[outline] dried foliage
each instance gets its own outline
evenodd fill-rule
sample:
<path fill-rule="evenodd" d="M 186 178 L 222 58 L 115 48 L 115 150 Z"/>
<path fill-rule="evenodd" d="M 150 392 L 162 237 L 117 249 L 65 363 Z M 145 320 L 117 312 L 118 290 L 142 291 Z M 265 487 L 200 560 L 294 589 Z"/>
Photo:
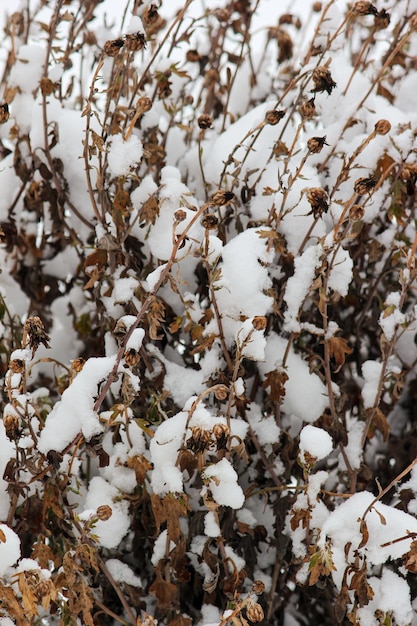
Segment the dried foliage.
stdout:
<path fill-rule="evenodd" d="M 409 0 L 378 2 L 280 2 L 229 0 L 213 3 L 91 0 L 21 1 L 4 18 L 0 114 L 0 374 L 3 388 L 0 430 L 0 624 L 23 626 L 42 624 L 209 626 L 294 623 L 408 626 L 417 603 L 417 498 L 415 385 L 417 378 L 416 159 L 417 17 Z"/>

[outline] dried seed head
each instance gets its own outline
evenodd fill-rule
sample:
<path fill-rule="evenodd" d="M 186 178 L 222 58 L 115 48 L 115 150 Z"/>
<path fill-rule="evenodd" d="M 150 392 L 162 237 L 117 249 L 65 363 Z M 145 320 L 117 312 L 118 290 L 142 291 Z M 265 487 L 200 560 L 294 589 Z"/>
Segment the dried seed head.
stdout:
<path fill-rule="evenodd" d="M 83 368 L 85 364 L 85 359 L 81 358 L 83 357 L 79 357 L 71 361 L 71 374 L 75 374 L 80 372 Z"/>
<path fill-rule="evenodd" d="M 215 386 L 214 393 L 217 400 L 223 401 L 227 398 L 229 393 L 228 388 L 226 385 L 220 384 Z"/>
<path fill-rule="evenodd" d="M 218 222 L 219 221 L 216 215 L 212 214 L 208 214 L 204 216 L 202 220 L 202 224 L 205 229 L 210 230 L 217 228 Z"/>
<path fill-rule="evenodd" d="M 96 513 L 97 518 L 102 521 L 107 521 L 112 515 L 112 508 L 108 505 L 102 505 L 97 508 Z"/>
<path fill-rule="evenodd" d="M 294 45 L 290 35 L 286 30 L 279 28 L 277 30 L 276 39 L 278 46 L 279 51 L 278 56 L 278 62 L 281 63 L 292 58 L 293 54 L 293 49 Z"/>
<path fill-rule="evenodd" d="M 349 218 L 354 221 L 358 221 L 362 219 L 363 219 L 365 212 L 364 207 L 360 205 L 356 204 L 353 204 L 349 211 Z"/>
<path fill-rule="evenodd" d="M 138 33 L 134 34 L 130 33 L 125 36 L 125 45 L 128 50 L 133 52 L 143 50 L 146 46 L 146 41 L 144 33 Z"/>
<path fill-rule="evenodd" d="M 354 186 L 354 190 L 356 194 L 363 195 L 369 193 L 375 188 L 377 181 L 372 175 L 368 177 L 362 177 L 356 180 Z"/>
<path fill-rule="evenodd" d="M 300 105 L 299 110 L 300 115 L 302 116 L 303 120 L 309 120 L 313 118 L 316 114 L 316 110 L 314 100 L 314 98 L 312 98 L 308 100 L 304 100 L 304 102 Z"/>
<path fill-rule="evenodd" d="M 199 62 L 201 58 L 201 57 L 197 50 L 195 49 L 191 49 L 187 51 L 186 56 L 186 60 L 190 62 Z"/>
<path fill-rule="evenodd" d="M 152 100 L 148 97 L 144 96 L 144 97 L 139 98 L 136 106 L 136 110 L 141 114 L 149 111 L 152 107 Z"/>
<path fill-rule="evenodd" d="M 117 340 L 119 345 L 125 336 L 128 330 L 125 323 L 122 318 L 118 320 L 114 328 L 113 333 L 114 336 Z"/>
<path fill-rule="evenodd" d="M 300 29 L 302 25 L 300 18 L 292 14 L 288 13 L 284 14 L 282 14 L 279 19 L 279 24 L 290 24 L 294 25 L 297 29 Z"/>
<path fill-rule="evenodd" d="M 261 331 L 265 329 L 267 324 L 267 320 L 265 316 L 255 316 L 252 321 L 253 328 L 258 331 Z"/>
<path fill-rule="evenodd" d="M 0 124 L 2 124 L 6 123 L 9 119 L 10 115 L 9 111 L 9 107 L 7 103 L 3 103 L 5 104 L 0 105 Z"/>
<path fill-rule="evenodd" d="M 145 25 L 149 25 L 153 24 L 158 20 L 159 16 L 156 4 L 152 4 L 147 7 L 146 7 L 142 16 L 143 22 Z"/>
<path fill-rule="evenodd" d="M 385 29 L 389 26 L 390 22 L 390 15 L 385 9 L 381 9 L 375 16 L 374 20 L 374 24 L 376 31 Z"/>
<path fill-rule="evenodd" d="M 285 112 L 284 111 L 276 110 L 271 110 L 266 112 L 265 117 L 265 122 L 270 125 L 275 125 L 285 116 Z"/>
<path fill-rule="evenodd" d="M 358 1 L 353 4 L 350 12 L 352 16 L 357 17 L 355 16 L 376 15 L 377 13 L 377 8 L 370 2 L 362 1 Z"/>
<path fill-rule="evenodd" d="M 307 145 L 309 151 L 313 154 L 320 153 L 324 145 L 329 145 L 326 141 L 326 136 L 322 136 L 324 137 L 313 137 L 308 140 Z"/>
<path fill-rule="evenodd" d="M 386 135 L 391 129 L 391 123 L 387 120 L 383 119 L 378 121 L 375 125 L 375 132 L 379 135 Z"/>
<path fill-rule="evenodd" d="M 34 353 L 38 348 L 41 343 L 46 348 L 50 348 L 49 343 L 50 338 L 45 331 L 43 323 L 38 316 L 30 316 L 26 321 L 24 325 L 24 330 L 29 338 L 28 342 L 30 347 Z"/>
<path fill-rule="evenodd" d="M 401 179 L 404 181 L 411 181 L 415 182 L 417 178 L 417 165 L 412 163 L 405 163 L 400 173 Z"/>
<path fill-rule="evenodd" d="M 253 593 L 254 593 L 257 595 L 261 595 L 265 590 L 265 584 L 260 580 L 258 580 L 253 583 L 252 588 Z"/>
<path fill-rule="evenodd" d="M 227 448 L 227 442 L 230 432 L 228 426 L 225 424 L 215 424 L 213 428 L 213 434 L 216 440 L 217 444 L 217 449 L 219 450 L 223 449 L 223 450 Z"/>
<path fill-rule="evenodd" d="M 319 66 L 313 70 L 312 77 L 315 86 L 312 92 L 317 93 L 326 91 L 329 95 L 333 92 L 331 91 L 336 87 L 336 83 L 333 81 L 330 70 L 324 66 Z"/>
<path fill-rule="evenodd" d="M 188 447 L 191 451 L 195 453 L 202 452 L 209 448 L 210 444 L 211 436 L 211 432 L 198 426 L 191 427 L 192 436 L 186 441 Z"/>
<path fill-rule="evenodd" d="M 117 55 L 121 49 L 124 45 L 124 40 L 119 38 L 120 39 L 110 40 L 108 41 L 104 44 L 103 51 L 106 56 L 113 57 L 117 56 Z"/>
<path fill-rule="evenodd" d="M 264 612 L 262 606 L 258 603 L 257 603 L 252 600 L 250 600 L 246 606 L 246 614 L 248 619 L 252 622 L 259 622 L 263 621 L 264 617 Z"/>
<path fill-rule="evenodd" d="M 134 348 L 130 348 L 125 351 L 124 358 L 124 360 L 127 366 L 131 369 L 136 366 L 139 362 L 140 358 L 139 354 Z"/>
<path fill-rule="evenodd" d="M 312 6 L 312 10 L 317 13 L 322 11 L 322 2 L 314 2 Z"/>
<path fill-rule="evenodd" d="M 21 359 L 14 359 L 9 362 L 9 370 L 14 374 L 20 374 L 25 372 L 25 361 Z"/>
<path fill-rule="evenodd" d="M 187 214 L 185 210 L 183 209 L 179 209 L 174 212 L 174 218 L 177 223 L 183 222 L 187 217 Z"/>
<path fill-rule="evenodd" d="M 230 12 L 228 9 L 222 8 L 218 8 L 212 11 L 213 15 L 217 18 L 219 22 L 226 22 L 228 21 L 230 16 Z"/>
<path fill-rule="evenodd" d="M 203 130 L 211 128 L 213 123 L 213 119 L 210 115 L 206 114 L 203 114 L 199 116 L 198 120 L 198 124 L 199 128 L 203 129 Z"/>
<path fill-rule="evenodd" d="M 226 206 L 230 204 L 235 197 L 235 194 L 232 192 L 221 190 L 217 190 L 209 199 L 210 203 L 218 207 L 222 206 Z"/>
<path fill-rule="evenodd" d="M 309 188 L 307 192 L 307 199 L 311 207 L 313 215 L 316 218 L 321 217 L 323 213 L 327 213 L 329 206 L 327 200 L 327 194 L 325 190 L 321 188 Z"/>
<path fill-rule="evenodd" d="M 4 415 L 3 419 L 4 429 L 5 427 L 6 436 L 12 441 L 16 440 L 19 435 L 19 420 L 17 416 L 9 413 Z"/>

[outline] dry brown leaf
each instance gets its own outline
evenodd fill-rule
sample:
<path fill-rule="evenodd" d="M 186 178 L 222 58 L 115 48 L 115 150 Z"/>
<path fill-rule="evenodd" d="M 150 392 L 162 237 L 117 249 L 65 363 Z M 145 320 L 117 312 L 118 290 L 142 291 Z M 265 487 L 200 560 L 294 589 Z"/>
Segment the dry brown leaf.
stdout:
<path fill-rule="evenodd" d="M 328 347 L 330 357 L 334 359 L 336 364 L 336 372 L 340 371 L 341 367 L 344 365 L 346 356 L 352 353 L 352 349 L 349 345 L 346 339 L 342 337 L 332 337 L 326 340 Z"/>

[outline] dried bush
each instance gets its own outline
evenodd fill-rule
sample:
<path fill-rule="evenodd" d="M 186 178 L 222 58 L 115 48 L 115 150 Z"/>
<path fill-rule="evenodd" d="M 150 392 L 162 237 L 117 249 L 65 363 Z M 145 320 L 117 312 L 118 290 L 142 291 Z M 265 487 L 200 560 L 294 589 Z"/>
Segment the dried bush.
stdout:
<path fill-rule="evenodd" d="M 416 248 L 417 15 L 412 0 L 304 2 L 285 3 L 256 0 L 129 2 L 124 7 L 109 0 L 20 1 L 4 16 L 0 116 L 1 190 L 0 363 L 3 391 L 0 454 L 0 624 L 22 626 L 40 624 L 208 625 L 295 624 L 407 625 L 412 623 L 417 593 L 416 365 L 417 361 Z"/>

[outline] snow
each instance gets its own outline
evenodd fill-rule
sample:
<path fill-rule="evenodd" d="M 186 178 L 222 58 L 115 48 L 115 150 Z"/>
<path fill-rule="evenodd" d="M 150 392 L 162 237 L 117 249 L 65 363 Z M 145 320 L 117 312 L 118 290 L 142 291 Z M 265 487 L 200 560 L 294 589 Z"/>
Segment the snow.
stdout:
<path fill-rule="evenodd" d="M 183 480 L 182 475 L 179 469 L 176 465 L 179 450 L 183 442 L 185 428 L 187 421 L 188 415 L 186 411 L 181 412 L 160 424 L 155 434 L 150 443 L 150 448 L 151 460 L 154 465 L 151 480 L 152 490 L 160 495 L 164 495 L 170 492 L 179 493 L 183 492 Z"/>
<path fill-rule="evenodd" d="M 333 262 L 328 280 L 328 287 L 343 297 L 347 295 L 349 286 L 352 280 L 353 276 L 352 272 L 353 268 L 353 262 L 348 251 L 340 247 L 335 254 L 334 259 L 332 253 L 330 256 Z"/>
<path fill-rule="evenodd" d="M 167 547 L 168 541 L 168 531 L 165 529 L 160 533 L 155 542 L 153 548 L 153 553 L 151 559 L 152 565 L 157 566 L 160 560 L 166 558 L 171 551 L 175 548 L 175 544 L 173 541 L 169 541 L 169 547 Z"/>
<path fill-rule="evenodd" d="M 314 279 L 316 267 L 319 265 L 323 249 L 319 244 L 308 248 L 302 255 L 295 258 L 294 265 L 294 275 L 288 279 L 284 299 L 287 305 L 284 317 L 285 322 L 284 327 L 287 332 L 297 332 L 300 330 L 299 317 L 300 310 Z"/>
<path fill-rule="evenodd" d="M 205 534 L 209 537 L 217 537 L 221 536 L 221 532 L 218 521 L 213 511 L 209 511 L 204 518 L 204 530 Z"/>
<path fill-rule="evenodd" d="M 380 315 L 379 319 L 379 323 L 388 341 L 392 340 L 399 325 L 406 323 L 406 316 L 399 310 L 401 299 L 401 294 L 398 292 L 391 292 L 387 297 L 385 301 L 385 308 Z"/>
<path fill-rule="evenodd" d="M 107 520 L 98 520 L 95 525 L 93 532 L 98 538 L 99 544 L 103 547 L 108 549 L 117 548 L 121 541 L 128 531 L 130 526 L 130 519 L 128 509 L 128 502 L 119 498 L 119 491 L 100 476 L 95 476 L 89 483 L 88 490 L 86 495 L 84 512 L 94 512 L 98 507 L 106 505 L 111 507 L 112 513 L 111 517 Z"/>
<path fill-rule="evenodd" d="M 375 497 L 370 492 L 362 491 L 354 494 L 337 507 L 334 511 L 330 512 L 321 529 L 318 545 L 323 547 L 326 541 L 330 539 L 333 558 L 336 569 L 332 574 L 335 583 L 340 589 L 345 569 L 349 565 L 345 552 L 345 544 L 351 544 L 350 554 L 357 550 L 359 555 L 365 557 L 369 565 L 381 565 L 390 559 L 392 560 L 400 558 L 409 548 L 413 537 L 396 542 L 395 540 L 417 532 L 417 520 L 412 516 L 391 506 L 376 502 L 368 513 L 365 519 L 369 535 L 367 542 L 363 547 L 359 547 L 362 541 L 362 535 L 360 531 L 360 522 L 369 505 L 373 504 Z"/>
<path fill-rule="evenodd" d="M 243 44 L 243 62 L 232 62 L 242 45 L 236 11 L 231 16 L 232 34 L 214 11 L 227 5 L 219 0 L 190 3 L 184 22 L 167 34 L 184 1 L 160 3 L 161 31 L 141 22 L 150 1 L 121 10 L 119 3 L 102 0 L 82 28 L 67 59 L 61 53 L 77 15 L 61 16 L 48 58 L 48 25 L 53 15 L 53 3 L 26 3 L 24 32 L 19 34 L 19 3 L 11 23 L 3 8 L 0 19 L 5 42 L 0 57 L 11 118 L 1 125 L 0 215 L 2 227 L 11 228 L 0 248 L 0 356 L 5 388 L 3 420 L 0 424 L 0 520 L 44 494 L 53 466 L 43 455 L 66 450 L 58 474 L 69 477 L 63 492 L 79 521 L 103 549 L 109 571 L 118 584 L 149 589 L 153 569 L 130 561 L 137 527 L 130 515 L 141 493 L 184 496 L 192 509 L 179 521 L 187 543 L 189 566 L 209 587 L 215 575 L 203 557 L 228 558 L 245 577 L 241 599 L 257 577 L 271 590 L 280 547 L 276 545 L 279 486 L 272 484 L 264 459 L 294 495 L 290 513 L 280 499 L 278 525 L 287 512 L 284 533 L 301 568 L 292 563 L 288 591 L 294 594 L 282 617 L 285 626 L 305 621 L 296 584 L 308 582 L 308 546 L 329 542 L 337 569 L 329 575 L 339 590 L 346 571 L 349 584 L 356 564 L 363 564 L 375 597 L 356 611 L 360 626 L 378 626 L 381 612 L 401 626 L 414 620 L 406 571 L 399 563 L 417 530 L 417 471 L 383 502 L 376 502 L 365 518 L 370 536 L 364 544 L 359 521 L 375 497 L 371 492 L 348 493 L 364 460 L 375 477 L 382 457 L 395 467 L 401 464 L 389 442 L 365 438 L 366 416 L 383 401 L 394 408 L 388 418 L 399 436 L 412 433 L 407 414 L 415 374 L 417 318 L 412 253 L 416 227 L 411 203 L 413 178 L 407 180 L 408 207 L 403 196 L 404 216 L 387 218 L 390 201 L 404 192 L 403 167 L 415 163 L 415 71 L 416 39 L 411 30 L 404 48 L 359 112 L 358 101 L 372 86 L 395 36 L 417 10 L 417 0 L 386 1 L 392 24 L 368 38 L 374 17 L 349 19 L 323 58 L 313 55 L 303 64 L 319 16 L 305 0 L 283 3 L 261 0 L 251 16 L 250 56 Z M 146 314 L 125 346 L 140 353 L 139 366 L 132 372 L 123 360 L 100 410 L 93 408 L 115 365 L 118 346 L 115 323 L 131 329 L 145 294 L 154 292 L 163 273 L 170 274 L 156 294 L 167 307 L 162 340 L 150 339 Z M 32 570 L 55 581 L 60 569 L 42 570 L 34 559 L 21 557 L 18 514 L 10 525 L 0 524 L 0 578 L 17 589 L 13 574 Z M 149 44 L 144 50 L 105 59 L 90 97 L 91 117 L 82 114 L 104 42 L 144 31 Z M 330 94 L 315 94 L 316 118 L 305 122 L 297 109 L 301 96 L 312 97 L 312 73 L 318 63 L 327 64 L 338 87 Z M 52 349 L 19 348 L 21 323 L 36 309 L 44 316 Z M 220 25 L 224 50 L 212 93 L 208 87 L 208 66 L 186 61 L 187 48 L 211 55 L 210 38 Z M 313 43 L 325 47 L 342 22 L 348 0 L 323 3 L 327 12 Z M 323 361 L 323 341 L 341 332 L 355 352 L 339 370 Z M 395 160 L 393 171 L 369 196 L 352 196 L 355 178 L 381 173 L 381 162 Z M 165 529 L 146 540 L 154 567 L 175 548 Z M 280 24 L 294 42 L 294 57 L 277 65 L 277 44 L 270 29 Z M 328 191 L 330 208 L 318 218 L 313 215 L 305 193 L 314 187 Z M 228 108 L 214 118 L 212 128 L 201 133 L 195 118 L 217 99 Z M 217 625 L 233 611 L 203 603 L 199 626 Z M 110 460 L 106 467 L 86 458 L 88 442 L 96 436 Z M 203 428 L 212 437 L 206 450 L 194 452 L 189 443 L 193 428 Z M 342 437 L 327 434 L 330 384 Z M 205 203 L 216 190 L 233 191 L 235 198 L 228 208 Z M 269 374 L 283 375 L 281 401 L 270 402 Z M 328 144 L 320 155 L 307 154 L 307 139 L 326 134 Z M 152 99 L 151 110 L 132 123 L 138 95 Z M 229 446 L 217 449 L 213 429 L 230 425 Z M 118 213 L 113 198 L 121 188 L 131 197 L 129 211 Z M 167 71 L 172 94 L 162 98 L 154 78 Z M 352 201 L 364 204 L 364 217 L 354 225 L 347 214 Z M 46 100 L 46 121 L 39 81 L 45 76 L 56 84 Z M 285 118 L 276 127 L 265 125 L 265 113 L 279 107 Z M 219 218 L 219 228 L 206 231 L 201 222 L 206 209 Z M 291 513 L 310 512 L 307 527 L 291 528 Z M 66 368 L 82 354 L 87 361 L 68 383 Z M 390 120 L 391 131 L 368 140 L 379 119 Z M 412 490 L 406 513 L 394 507 L 403 488 Z M 372 296 L 363 324 L 355 337 L 358 308 Z M 303 25 L 279 23 L 279 18 L 288 7 Z M 107 259 L 86 268 L 84 259 L 96 249 Z M 113 510 L 109 520 L 96 520 L 96 509 L 106 504 Z M 93 149 L 87 123 L 105 142 Z M 40 299 L 34 279 L 39 273 L 47 279 Z M 299 439 L 299 460 L 309 468 L 291 470 Z M 318 297 L 329 300 L 327 328 Z M 26 491 L 10 503 L 14 482 Z M 157 165 L 152 162 L 154 146 L 165 151 Z M 138 486 L 138 463 L 150 468 Z M 225 399 L 215 397 L 218 383 L 226 384 Z M 197 343 L 214 337 L 213 342 L 200 354 Z M 143 597 L 145 609 L 156 612 L 154 600 Z M 143 204 L 151 199 L 152 216 L 144 217 Z M 273 152 L 280 140 L 292 154 Z M 99 212 L 93 212 L 86 174 Z M 303 77 L 285 88 L 300 67 Z M 185 458 L 192 469 L 182 472 L 179 461 Z M 178 333 L 170 331 L 172 321 L 180 320 Z M 85 274 L 95 283 L 83 289 Z M 13 621 L 1 616 L 0 625 L 9 626 Z M 86 164 L 83 149 L 93 150 Z M 387 341 L 393 356 L 385 359 Z M 19 431 L 9 430 L 16 417 Z M 247 559 L 247 544 L 256 558 Z"/>
<path fill-rule="evenodd" d="M 136 165 L 140 163 L 143 153 L 143 146 L 141 141 L 133 133 L 128 139 L 124 139 L 121 134 L 110 136 L 107 158 L 110 172 L 112 177 L 125 176 L 129 175 Z"/>
<path fill-rule="evenodd" d="M 272 298 L 264 293 L 271 285 L 271 280 L 268 275 L 267 264 L 271 263 L 274 255 L 273 251 L 267 251 L 267 239 L 262 239 L 258 229 L 248 229 L 235 237 L 222 248 L 221 278 L 216 282 L 216 294 L 226 340 L 229 346 L 236 341 L 244 341 L 245 336 L 251 327 L 249 319 L 243 329 L 240 320 L 244 317 L 262 316 L 270 311 L 272 304 Z M 264 342 L 262 332 L 255 338 L 251 337 L 253 345 L 249 344 L 245 350 L 257 360 L 263 358 Z"/>
<path fill-rule="evenodd" d="M 306 422 L 313 422 L 320 417 L 328 405 L 328 398 L 327 389 L 316 374 L 309 371 L 308 364 L 290 347 L 285 368 L 288 378 L 285 384 L 285 394 L 282 404 L 282 410 L 289 416 L 295 416 Z M 282 360 L 287 349 L 287 340 L 271 332 L 269 337 L 265 352 L 265 362 L 258 365 L 263 377 L 266 373 L 282 367 Z"/>
<path fill-rule="evenodd" d="M 325 458 L 333 451 L 333 441 L 329 434 L 321 428 L 316 427 L 309 424 L 302 429 L 300 433 L 300 456 L 302 463 L 306 462 L 306 453 L 311 457 L 317 461 Z"/>
<path fill-rule="evenodd" d="M 21 555 L 20 546 L 20 540 L 18 534 L 5 524 L 0 524 L 0 534 L 5 535 L 0 541 L 0 576 L 4 576 L 8 572 L 9 568 L 15 564 L 19 559 Z"/>
<path fill-rule="evenodd" d="M 78 373 L 68 388 L 63 392 L 61 400 L 57 402 L 48 417 L 44 428 L 39 438 L 38 445 L 39 450 L 46 454 L 49 450 L 62 451 L 81 431 L 88 442 L 95 435 L 102 434 L 103 428 L 93 407 L 97 393 L 98 387 L 102 381 L 106 380 L 115 363 L 115 357 L 91 357 L 84 365 L 83 369 Z"/>
<path fill-rule="evenodd" d="M 379 626 L 380 622 L 376 619 L 375 614 L 378 610 L 392 616 L 398 626 L 409 626 L 412 622 L 414 613 L 411 604 L 410 588 L 407 581 L 388 569 L 384 569 L 380 578 L 372 576 L 367 580 L 373 590 L 374 596 L 370 601 L 368 605 L 358 609 L 358 616 L 361 624 L 368 626 Z"/>
<path fill-rule="evenodd" d="M 364 380 L 364 384 L 361 392 L 363 399 L 365 408 L 369 408 L 373 407 L 378 395 L 378 390 L 383 369 L 383 363 L 369 360 L 363 363 L 362 368 L 362 373 Z"/>
<path fill-rule="evenodd" d="M 142 583 L 140 577 L 134 574 L 132 570 L 129 566 L 118 559 L 108 559 L 105 563 L 113 578 L 117 582 L 122 583 L 126 583 L 132 586 L 137 587 L 142 587 Z"/>
<path fill-rule="evenodd" d="M 245 498 L 242 489 L 238 484 L 238 476 L 231 464 L 225 457 L 222 460 L 205 468 L 202 474 L 203 479 L 209 487 L 214 499 L 219 505 L 228 506 L 234 509 L 240 509 L 243 505 Z"/>

